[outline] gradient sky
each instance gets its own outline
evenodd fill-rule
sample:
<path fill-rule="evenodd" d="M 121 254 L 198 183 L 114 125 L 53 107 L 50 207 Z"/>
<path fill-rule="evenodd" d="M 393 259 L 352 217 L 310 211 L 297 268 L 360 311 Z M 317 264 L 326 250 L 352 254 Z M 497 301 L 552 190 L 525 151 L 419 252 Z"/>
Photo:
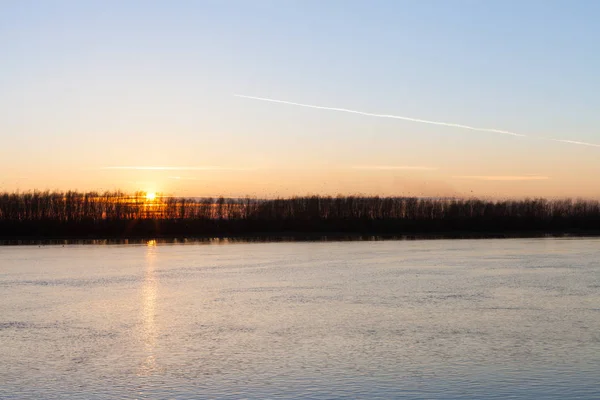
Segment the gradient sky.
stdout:
<path fill-rule="evenodd" d="M 50 1 L 0 0 L 0 191 L 44 189 L 106 190 L 111 189 L 159 191 L 182 196 L 227 195 L 284 196 L 294 194 L 467 195 L 503 197 L 540 196 L 600 197 L 600 147 L 547 140 L 554 139 L 600 144 L 600 1 L 421 1 L 277 1 Z M 339 112 L 235 97 L 234 93 L 244 95 L 517 132 L 524 137 Z"/>

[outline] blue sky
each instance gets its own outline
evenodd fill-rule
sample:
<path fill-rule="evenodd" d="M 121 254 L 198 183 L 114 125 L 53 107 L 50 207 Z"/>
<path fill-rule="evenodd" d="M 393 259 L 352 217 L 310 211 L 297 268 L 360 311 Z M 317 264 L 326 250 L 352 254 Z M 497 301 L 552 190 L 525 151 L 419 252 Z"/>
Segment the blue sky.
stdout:
<path fill-rule="evenodd" d="M 428 181 L 432 188 L 409 191 L 491 195 L 597 195 L 600 149 L 532 138 L 541 137 L 600 143 L 600 75 L 599 38 L 600 3 L 595 1 L 401 1 L 0 1 L 0 139 L 4 144 L 0 150 L 0 190 L 60 188 L 136 188 L 200 195 L 210 192 L 238 193 L 375 192 L 398 194 Z M 233 93 L 520 132 L 532 137 L 521 138 L 392 120 L 387 120 L 236 98 Z M 106 170 L 113 166 L 219 166 L 214 172 L 184 170 L 176 178 L 168 171 Z M 428 166 L 436 172 L 408 170 L 356 171 L 356 166 Z M 533 175 L 547 178 L 534 181 L 483 181 L 482 176 L 524 177 Z"/>

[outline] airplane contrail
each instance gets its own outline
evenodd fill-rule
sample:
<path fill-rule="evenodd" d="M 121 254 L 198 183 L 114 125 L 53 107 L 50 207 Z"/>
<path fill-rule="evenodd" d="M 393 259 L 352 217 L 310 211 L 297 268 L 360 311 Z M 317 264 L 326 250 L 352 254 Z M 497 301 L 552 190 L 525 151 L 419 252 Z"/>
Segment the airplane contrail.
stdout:
<path fill-rule="evenodd" d="M 569 140 L 559 139 L 545 138 L 548 140 L 565 143 L 580 145 L 595 147 L 600 147 L 600 144 L 596 144 L 585 142 Z"/>
<path fill-rule="evenodd" d="M 386 118 L 397 119 L 414 122 L 451 127 L 485 132 L 496 133 L 521 137 L 525 137 L 526 135 L 521 134 L 509 131 L 487 128 L 481 128 L 465 125 L 453 123 L 434 121 L 394 115 L 384 114 L 378 114 L 359 111 L 341 108 L 312 105 L 287 101 L 237 94 L 233 94 L 236 97 L 251 99 L 264 101 L 298 106 L 326 110 L 337 111 L 381 118 Z"/>
<path fill-rule="evenodd" d="M 269 102 L 292 105 L 309 108 L 343 112 L 373 117 L 397 119 L 414 122 L 442 126 L 451 127 L 470 130 L 484 132 L 495 133 L 519 137 L 529 137 L 531 136 L 510 131 L 490 128 L 483 128 L 460 124 L 420 119 L 404 116 L 385 114 L 378 114 L 342 108 L 321 106 L 260 97 L 238 94 L 234 94 L 235 97 L 250 99 Z M 533 138 L 542 139 L 558 142 L 594 147 L 600 147 L 600 144 L 591 143 L 579 141 L 538 137 Z"/>

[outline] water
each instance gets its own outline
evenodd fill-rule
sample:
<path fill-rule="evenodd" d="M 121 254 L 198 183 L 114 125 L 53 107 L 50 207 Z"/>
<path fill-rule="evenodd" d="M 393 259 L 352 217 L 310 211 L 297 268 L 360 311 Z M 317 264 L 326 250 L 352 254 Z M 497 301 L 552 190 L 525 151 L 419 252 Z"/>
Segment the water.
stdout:
<path fill-rule="evenodd" d="M 92 399 L 287 398 L 560 399 L 566 398 L 599 399 L 600 391 L 600 239 L 519 239 L 515 240 L 464 240 L 210 244 L 89 245 L 0 247 L 0 399 Z"/>

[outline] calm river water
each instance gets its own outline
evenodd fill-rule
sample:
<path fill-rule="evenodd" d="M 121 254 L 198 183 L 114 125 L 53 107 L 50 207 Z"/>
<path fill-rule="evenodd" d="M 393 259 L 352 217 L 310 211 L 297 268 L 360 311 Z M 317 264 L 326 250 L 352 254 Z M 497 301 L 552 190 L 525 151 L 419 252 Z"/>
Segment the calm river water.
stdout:
<path fill-rule="evenodd" d="M 0 247 L 0 399 L 100 399 L 303 398 L 536 399 L 600 399 L 600 239 L 507 239 L 503 240 L 456 240 L 200 244 L 89 245 Z"/>

